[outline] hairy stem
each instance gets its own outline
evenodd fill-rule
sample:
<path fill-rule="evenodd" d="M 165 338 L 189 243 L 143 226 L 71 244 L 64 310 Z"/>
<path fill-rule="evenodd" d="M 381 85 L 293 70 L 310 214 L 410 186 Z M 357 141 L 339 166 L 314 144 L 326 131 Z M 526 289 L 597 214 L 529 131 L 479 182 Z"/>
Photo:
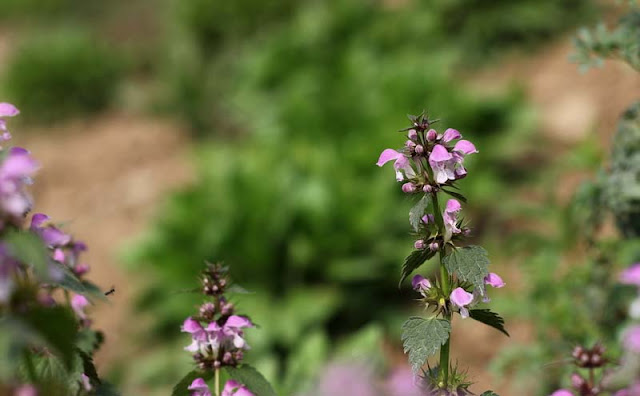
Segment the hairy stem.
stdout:
<path fill-rule="evenodd" d="M 449 365 L 450 337 L 440 349 L 440 360 L 439 365 L 442 378 L 443 386 L 445 389 L 448 385 L 449 375 Z M 443 260 L 445 253 L 444 243 L 439 250 L 440 283 L 443 292 L 447 297 L 451 292 L 450 276 L 444 265 Z M 434 216 L 439 229 L 440 236 L 444 234 L 444 223 L 439 205 L 438 194 L 434 192 L 433 196 Z M 444 318 L 452 324 L 452 317 L 450 311 L 445 311 Z"/>

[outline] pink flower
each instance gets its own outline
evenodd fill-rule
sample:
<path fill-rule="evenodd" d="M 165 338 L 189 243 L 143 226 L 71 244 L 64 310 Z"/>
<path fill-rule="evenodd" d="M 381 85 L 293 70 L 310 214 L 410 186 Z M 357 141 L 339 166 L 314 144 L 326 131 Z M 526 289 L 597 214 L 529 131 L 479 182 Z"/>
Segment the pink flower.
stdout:
<path fill-rule="evenodd" d="M 505 286 L 505 284 L 502 279 L 501 277 L 494 273 L 489 273 L 484 279 L 485 283 L 495 288 L 501 288 Z"/>
<path fill-rule="evenodd" d="M 254 394 L 248 390 L 245 386 L 233 380 L 228 380 L 223 389 L 221 396 L 254 396 Z"/>
<path fill-rule="evenodd" d="M 11 217 L 20 218 L 32 207 L 31 199 L 25 190 L 25 186 L 31 183 L 31 177 L 38 168 L 37 164 L 26 150 L 14 147 L 9 152 L 0 166 L 0 209 Z"/>
<path fill-rule="evenodd" d="M 33 215 L 31 222 L 30 229 L 39 235 L 45 243 L 48 246 L 53 248 L 65 246 L 71 242 L 71 236 L 67 234 L 49 222 L 50 218 L 45 214 L 41 213 L 37 213 Z M 61 258 L 64 260 L 64 254 L 60 255 L 61 251 L 58 253 L 54 252 L 54 259 Z"/>
<path fill-rule="evenodd" d="M 455 167 L 457 162 L 453 156 L 443 145 L 438 144 L 433 147 L 428 161 L 433 171 L 435 181 L 439 184 L 443 184 L 450 180 L 455 180 Z"/>
<path fill-rule="evenodd" d="M 91 384 L 90 379 L 86 374 L 82 373 L 81 376 L 81 382 L 83 387 L 86 391 L 90 391 L 94 388 L 93 387 Z"/>
<path fill-rule="evenodd" d="M 629 328 L 624 332 L 623 339 L 623 343 L 624 347 L 631 351 L 635 353 L 640 353 L 640 325 L 634 325 Z"/>
<path fill-rule="evenodd" d="M 12 117 L 17 115 L 20 113 L 18 109 L 13 105 L 9 103 L 5 102 L 0 102 L 0 117 Z"/>
<path fill-rule="evenodd" d="M 431 282 L 427 279 L 420 275 L 415 275 L 412 280 L 412 285 L 413 289 L 425 296 L 426 292 L 432 287 Z"/>
<path fill-rule="evenodd" d="M 73 310 L 79 318 L 83 320 L 87 318 L 85 311 L 84 313 L 84 308 L 90 304 L 88 300 L 85 296 L 79 294 L 75 294 L 77 295 L 74 295 L 71 301 L 71 306 Z"/>
<path fill-rule="evenodd" d="M 471 304 L 474 298 L 473 294 L 466 292 L 463 288 L 459 287 L 452 291 L 450 296 L 450 300 L 453 305 L 459 309 L 460 314 L 462 318 L 467 318 L 469 315 L 468 309 L 465 307 Z"/>
<path fill-rule="evenodd" d="M 15 396 L 37 396 L 38 394 L 37 389 L 32 385 L 22 385 L 15 389 L 15 390 L 13 394 Z"/>
<path fill-rule="evenodd" d="M 204 379 L 200 378 L 196 378 L 189 386 L 188 388 L 191 392 L 191 396 L 210 396 L 212 395 L 208 386 L 204 380 Z"/>
<path fill-rule="evenodd" d="M 445 243 L 451 239 L 452 235 L 460 233 L 461 229 L 457 225 L 457 214 L 461 209 L 461 205 L 457 200 L 453 199 L 448 199 L 445 210 L 443 213 L 443 220 L 445 228 L 445 232 L 444 239 Z"/>
<path fill-rule="evenodd" d="M 394 160 L 394 168 L 396 172 L 396 180 L 401 181 L 407 178 L 411 178 L 415 177 L 415 173 L 412 167 L 408 158 L 404 154 L 392 149 L 385 149 L 381 154 L 376 164 L 380 167 L 390 161 Z"/>
<path fill-rule="evenodd" d="M 415 377 L 410 369 L 403 368 L 394 370 L 386 382 L 385 387 L 389 396 L 419 396 L 424 394 L 416 382 L 417 378 Z"/>
<path fill-rule="evenodd" d="M 450 128 L 448 128 L 445 132 L 442 138 L 442 141 L 446 143 L 456 139 L 462 138 L 460 132 L 454 129 Z"/>
<path fill-rule="evenodd" d="M 620 278 L 620 282 L 624 284 L 635 285 L 640 287 L 640 263 L 635 263 L 621 273 Z"/>
<path fill-rule="evenodd" d="M 564 389 L 559 389 L 552 393 L 550 396 L 574 396 L 572 392 L 568 390 Z"/>

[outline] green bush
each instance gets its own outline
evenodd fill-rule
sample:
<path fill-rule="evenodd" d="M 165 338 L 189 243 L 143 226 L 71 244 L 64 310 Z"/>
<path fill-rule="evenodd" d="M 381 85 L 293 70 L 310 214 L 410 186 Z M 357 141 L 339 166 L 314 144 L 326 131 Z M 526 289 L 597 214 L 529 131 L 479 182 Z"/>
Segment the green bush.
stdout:
<path fill-rule="evenodd" d="M 21 45 L 10 60 L 3 81 L 3 89 L 6 93 L 5 97 L 22 109 L 43 120 L 54 120 L 78 114 L 95 112 L 106 108 L 113 98 L 117 88 L 121 69 L 121 63 L 116 52 L 89 35 L 79 31 L 64 31 L 35 38 Z"/>

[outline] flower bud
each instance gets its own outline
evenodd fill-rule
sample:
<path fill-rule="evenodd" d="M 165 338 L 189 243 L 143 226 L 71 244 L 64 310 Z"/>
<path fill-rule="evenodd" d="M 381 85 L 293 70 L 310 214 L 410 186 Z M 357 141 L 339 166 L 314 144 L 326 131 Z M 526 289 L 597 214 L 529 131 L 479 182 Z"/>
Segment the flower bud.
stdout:
<path fill-rule="evenodd" d="M 228 303 L 223 304 L 221 308 L 221 314 L 227 316 L 225 315 L 230 315 L 232 314 L 234 310 L 234 305 L 230 302 L 226 302 Z"/>
<path fill-rule="evenodd" d="M 461 179 L 465 177 L 466 177 L 467 173 L 465 168 L 459 167 L 460 168 L 456 168 L 454 172 L 455 174 L 456 179 Z"/>
<path fill-rule="evenodd" d="M 434 223 L 434 216 L 431 214 L 426 214 L 421 218 L 424 223 L 427 224 Z"/>
<path fill-rule="evenodd" d="M 410 129 L 408 132 L 408 138 L 415 141 L 417 139 L 418 135 L 416 130 L 414 129 Z"/>
<path fill-rule="evenodd" d="M 585 381 L 579 374 L 575 373 L 571 375 L 571 380 L 572 386 L 576 389 L 580 389 L 585 383 Z"/>
<path fill-rule="evenodd" d="M 200 316 L 204 318 L 209 321 L 212 320 L 216 311 L 215 306 L 214 304 L 210 302 L 206 302 L 200 307 L 199 312 Z"/>
<path fill-rule="evenodd" d="M 404 183 L 402 186 L 402 191 L 406 193 L 414 193 L 416 190 L 416 186 L 412 183 Z"/>
<path fill-rule="evenodd" d="M 405 145 L 410 151 L 415 149 L 416 145 L 416 143 L 410 140 L 407 140 L 405 143 Z"/>
<path fill-rule="evenodd" d="M 433 191 L 433 187 L 430 185 L 428 184 L 423 187 L 423 192 L 427 193 L 431 193 Z"/>
<path fill-rule="evenodd" d="M 439 244 L 436 242 L 431 242 L 433 243 L 429 244 L 429 249 L 434 252 L 438 250 L 439 248 Z"/>
<path fill-rule="evenodd" d="M 426 246 L 424 240 L 423 240 L 419 239 L 421 240 L 416 240 L 414 243 L 414 248 L 418 250 L 426 249 L 425 248 Z"/>
<path fill-rule="evenodd" d="M 427 133 L 426 136 L 427 140 L 431 142 L 435 141 L 437 138 L 437 133 L 434 129 L 430 129 Z"/>
<path fill-rule="evenodd" d="M 417 145 L 416 144 L 415 149 L 416 154 L 423 154 L 424 152 L 425 151 L 423 146 L 421 145 Z"/>

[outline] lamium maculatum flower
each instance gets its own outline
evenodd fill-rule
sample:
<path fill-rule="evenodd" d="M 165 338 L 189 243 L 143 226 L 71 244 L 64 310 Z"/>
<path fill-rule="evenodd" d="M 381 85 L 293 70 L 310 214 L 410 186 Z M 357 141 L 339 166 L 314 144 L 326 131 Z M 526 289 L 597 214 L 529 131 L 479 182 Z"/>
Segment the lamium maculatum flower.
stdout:
<path fill-rule="evenodd" d="M 212 396 L 212 395 L 208 386 L 204 380 L 203 378 L 197 378 L 189 385 L 188 390 L 191 391 L 191 396 Z"/>
<path fill-rule="evenodd" d="M 390 161 L 394 161 L 394 168 L 396 172 L 396 180 L 399 181 L 405 180 L 405 178 L 412 178 L 416 176 L 409 159 L 402 153 L 392 149 L 385 149 L 381 154 L 376 164 L 380 167 Z"/>
<path fill-rule="evenodd" d="M 254 394 L 247 388 L 243 385 L 234 380 L 230 380 L 226 382 L 226 383 L 223 389 L 221 396 L 254 396 Z"/>
<path fill-rule="evenodd" d="M 485 284 L 486 284 L 491 286 L 495 288 L 501 288 L 505 286 L 504 282 L 500 276 L 494 273 L 490 273 L 484 278 Z"/>
<path fill-rule="evenodd" d="M 0 208 L 10 217 L 16 219 L 21 219 L 23 215 L 29 211 L 32 205 L 31 197 L 25 192 L 25 186 L 31 183 L 31 177 L 35 173 L 39 166 L 27 151 L 21 148 L 13 147 L 9 152 L 0 165 Z"/>
<path fill-rule="evenodd" d="M 432 287 L 431 282 L 427 279 L 420 275 L 415 275 L 412 280 L 412 286 L 414 290 L 425 296 L 427 291 Z"/>
<path fill-rule="evenodd" d="M 451 239 L 452 235 L 460 233 L 461 231 L 457 224 L 457 213 L 461 210 L 461 206 L 459 202 L 455 199 L 449 199 L 447 202 L 446 207 L 443 213 L 443 219 L 445 230 L 444 240 L 447 242 Z"/>
<path fill-rule="evenodd" d="M 460 286 L 452 291 L 450 296 L 450 300 L 453 306 L 459 309 L 460 314 L 462 318 L 468 318 L 469 314 L 467 307 L 469 305 L 474 301 L 474 295 L 471 293 L 469 293 Z"/>

